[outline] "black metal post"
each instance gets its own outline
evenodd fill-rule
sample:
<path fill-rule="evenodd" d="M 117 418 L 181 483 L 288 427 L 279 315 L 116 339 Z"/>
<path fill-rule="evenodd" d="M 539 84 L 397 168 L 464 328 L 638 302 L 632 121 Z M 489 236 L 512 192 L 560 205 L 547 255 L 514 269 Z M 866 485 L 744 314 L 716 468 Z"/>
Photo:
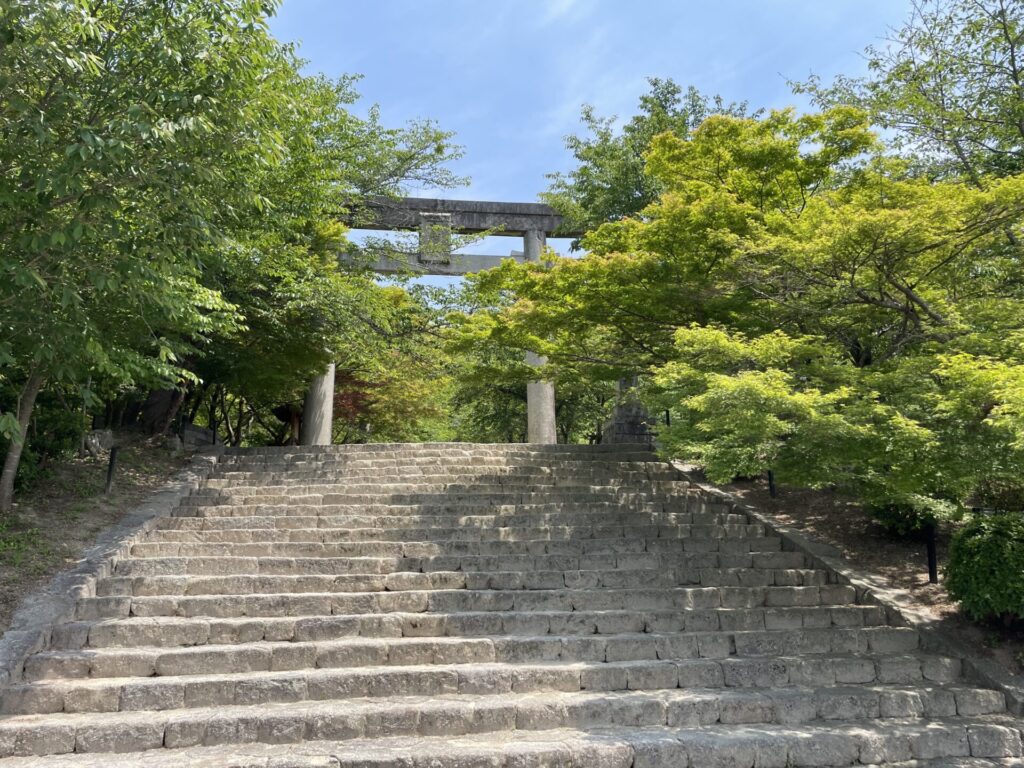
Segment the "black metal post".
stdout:
<path fill-rule="evenodd" d="M 934 521 L 929 521 L 925 526 L 926 543 L 929 578 L 929 583 L 936 584 L 938 580 L 937 547 L 936 542 L 936 526 Z"/>
<path fill-rule="evenodd" d="M 776 498 L 777 492 L 775 481 L 774 473 L 772 469 L 769 469 L 767 473 L 769 487 L 770 497 L 772 498 Z"/>
<path fill-rule="evenodd" d="M 115 445 L 111 447 L 106 477 L 105 489 L 104 494 L 109 495 L 112 486 L 114 474 L 119 447 Z"/>

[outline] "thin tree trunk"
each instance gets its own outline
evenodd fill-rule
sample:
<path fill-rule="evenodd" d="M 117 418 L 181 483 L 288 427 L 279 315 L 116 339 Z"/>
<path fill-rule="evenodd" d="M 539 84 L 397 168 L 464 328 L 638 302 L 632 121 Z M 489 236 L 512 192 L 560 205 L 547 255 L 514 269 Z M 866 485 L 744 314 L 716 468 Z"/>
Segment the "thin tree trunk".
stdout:
<path fill-rule="evenodd" d="M 166 435 L 170 427 L 182 406 L 189 392 L 188 386 L 182 386 L 177 392 L 159 427 L 158 433 L 161 435 Z"/>
<path fill-rule="evenodd" d="M 44 378 L 40 372 L 31 372 L 19 396 L 16 415 L 20 431 L 12 439 L 6 455 L 0 478 L 0 514 L 8 514 L 12 509 L 14 484 L 27 436 L 28 429 L 36 398 L 43 385 Z"/>
<path fill-rule="evenodd" d="M 220 390 L 220 402 L 222 414 L 222 421 L 226 434 L 225 443 L 232 446 L 236 445 L 235 438 L 235 431 L 231 420 L 230 407 L 228 403 L 226 390 L 223 386 Z"/>
<path fill-rule="evenodd" d="M 245 413 L 245 404 L 244 397 L 239 395 L 237 404 L 238 406 L 238 416 L 233 445 L 240 446 L 243 439 L 243 432 Z"/>
<path fill-rule="evenodd" d="M 208 426 L 213 433 L 213 441 L 215 445 L 217 442 L 217 427 L 216 414 L 218 394 L 221 387 L 222 386 L 216 385 L 211 393 L 210 401 L 208 409 Z"/>
<path fill-rule="evenodd" d="M 195 400 L 187 417 L 188 424 L 194 423 L 195 419 L 196 418 L 205 398 L 209 385 L 208 383 L 204 382 L 199 390 L 195 394 Z"/>

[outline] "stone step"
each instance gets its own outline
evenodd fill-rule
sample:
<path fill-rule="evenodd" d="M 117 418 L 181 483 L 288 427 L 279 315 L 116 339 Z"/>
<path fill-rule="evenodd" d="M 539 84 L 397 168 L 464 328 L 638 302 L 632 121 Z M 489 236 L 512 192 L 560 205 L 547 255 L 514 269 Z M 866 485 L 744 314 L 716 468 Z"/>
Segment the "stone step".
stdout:
<path fill-rule="evenodd" d="M 380 536 L 360 537 L 307 541 L 301 540 L 233 542 L 229 541 L 153 541 L 133 545 L 129 555 L 134 558 L 159 557 L 367 557 L 397 557 L 416 558 L 463 555 L 492 556 L 513 556 L 529 554 L 551 554 L 572 555 L 612 553 L 723 551 L 722 543 L 731 540 L 745 540 L 765 538 L 760 536 L 713 536 L 673 537 L 668 535 L 631 538 L 609 536 L 609 532 L 600 532 L 599 537 L 565 535 L 518 540 L 457 538 L 404 540 L 382 531 Z M 740 552 L 752 551 L 749 545 L 739 548 Z M 714 545 L 701 549 L 701 544 L 711 541 Z M 778 555 L 794 554 L 771 552 Z"/>
<path fill-rule="evenodd" d="M 76 659 L 70 668 L 81 669 L 81 659 L 107 660 L 119 658 L 138 674 L 150 674 L 158 659 L 179 659 L 186 668 L 190 659 L 200 659 L 211 665 L 219 658 L 228 669 L 236 658 L 246 665 L 261 659 L 272 669 L 293 669 L 297 666 L 327 666 L 326 658 L 335 659 L 330 665 L 400 663 L 412 658 L 442 656 L 451 664 L 490 661 L 506 662 L 675 660 L 680 659 L 745 657 L 771 658 L 798 653 L 808 656 L 826 656 L 832 654 L 910 654 L 918 650 L 918 635 L 911 629 L 881 626 L 866 628 L 798 629 L 583 635 L 527 635 L 463 637 L 343 637 L 337 639 L 287 640 L 255 646 L 253 641 L 234 644 L 209 643 L 192 648 L 141 647 L 93 649 L 65 652 L 42 652 L 26 664 L 27 672 L 35 677 L 52 677 L 52 663 Z M 908 675 L 906 679 L 921 679 L 920 665 L 890 672 Z M 160 625 L 148 627 L 151 634 Z"/>
<path fill-rule="evenodd" d="M 578 671 L 585 689 L 675 687 L 676 683 L 639 686 L 636 681 L 677 679 L 679 687 L 751 687 L 918 682 L 951 683 L 959 679 L 961 667 L 957 659 L 918 652 L 898 654 L 818 654 L 811 658 L 791 656 L 728 656 L 712 658 L 665 659 L 661 654 L 684 644 L 673 635 L 659 635 L 652 646 L 657 657 L 608 662 L 608 653 L 633 656 L 651 652 L 651 643 L 630 644 L 631 636 L 604 636 L 601 640 L 576 636 L 561 637 L 557 650 L 559 657 L 584 651 L 599 658 L 504 662 L 503 655 L 522 656 L 523 647 L 509 638 L 390 638 L 382 639 L 258 642 L 237 645 L 206 645 L 174 648 L 148 647 L 85 649 L 78 651 L 41 651 L 26 660 L 23 681 L 196 675 L 326 669 L 419 664 L 489 664 L 504 675 L 512 668 L 555 664 Z M 528 642 L 528 649 L 543 656 L 555 655 L 554 643 L 540 644 Z M 694 633 L 685 637 L 693 640 L 699 653 L 703 636 Z M 741 638 L 739 648 L 750 640 Z"/>
<path fill-rule="evenodd" d="M 94 597 L 81 599 L 77 605 L 76 619 L 121 618 L 132 616 L 182 616 L 251 617 L 296 614 L 328 615 L 335 614 L 403 612 L 524 611 L 618 610 L 629 608 L 637 610 L 674 608 L 684 610 L 716 608 L 789 607 L 823 605 L 846 605 L 855 603 L 854 588 L 844 585 L 803 587 L 691 587 L 636 589 L 503 591 L 489 590 L 411 590 L 396 592 L 273 594 L 229 596 Z"/>
<path fill-rule="evenodd" d="M 39 652 L 27 661 L 24 673 L 32 679 L 84 676 L 138 675 L 203 673 L 392 664 L 500 662 L 504 663 L 645 661 L 690 659 L 773 658 L 799 653 L 821 657 L 839 654 L 911 654 L 917 652 L 918 640 L 912 629 L 877 627 L 870 630 L 826 629 L 611 634 L 587 636 L 578 634 L 533 636 L 525 635 L 466 637 L 355 637 L 232 644 L 211 643 L 191 647 L 165 648 L 148 646 Z M 887 660 L 885 683 L 940 678 L 921 669 L 920 661 Z M 827 664 L 818 657 L 813 663 L 820 666 Z"/>
<path fill-rule="evenodd" d="M 542 502 L 527 504 L 456 504 L 445 501 L 419 504 L 365 502 L 346 504 L 304 504 L 294 500 L 271 504 L 179 506 L 173 515 L 188 517 L 259 516 L 298 516 L 381 515 L 409 517 L 422 516 L 447 516 L 455 518 L 486 515 L 540 515 L 552 513 L 567 514 L 599 514 L 608 513 L 693 514 L 697 515 L 732 514 L 732 507 L 723 503 L 705 501 L 694 498 L 683 501 L 676 499 L 669 503 L 633 499 L 628 501 L 554 502 Z"/>
<path fill-rule="evenodd" d="M 385 574 L 302 575 L 166 576 L 118 577 L 99 579 L 96 584 L 96 596 L 213 595 L 228 595 L 280 593 L 369 592 L 450 589 L 526 590 L 667 587 L 690 585 L 707 587 L 718 586 L 826 586 L 830 575 L 826 570 L 737 568 L 729 569 L 663 569 L 546 571 L 468 571 L 396 572 Z"/>
<path fill-rule="evenodd" d="M 534 462 L 550 465 L 562 462 L 569 462 L 582 465 L 607 463 L 664 464 L 649 447 L 599 451 L 592 446 L 587 450 L 578 450 L 587 446 L 558 445 L 561 450 L 540 450 L 543 446 L 534 446 L 525 450 L 491 450 L 493 446 L 478 445 L 437 449 L 411 445 L 400 449 L 367 451 L 327 450 L 328 446 L 276 446 L 272 452 L 260 452 L 262 448 L 247 448 L 237 451 L 228 450 L 220 457 L 223 463 L 228 464 L 274 460 L 319 459 L 337 461 L 400 461 L 425 463 L 447 461 L 473 465 L 495 462 L 504 467 L 517 467 Z M 331 446 L 339 450 L 346 446 Z"/>
<path fill-rule="evenodd" d="M 249 743 L 147 751 L 145 768 L 180 768 L 187 765 L 214 768 L 423 768 L 443 766 L 513 768 L 553 766 L 560 768 L 753 768 L 819 768 L 823 766 L 884 765 L 896 768 L 1021 768 L 1019 729 L 994 718 L 946 718 L 931 729 L 921 723 L 852 723 L 834 722 L 805 725 L 736 725 L 696 727 L 605 727 L 590 729 L 517 730 L 459 736 L 400 737 L 359 737 L 340 742 L 331 740 L 279 744 Z M 138 755 L 74 753 L 44 757 L 13 757 L 0 762 L 0 768 L 138 768 Z M 972 753 L 979 755 L 1003 754 L 1010 757 L 965 757 Z"/>
<path fill-rule="evenodd" d="M 206 556 L 275 557 L 403 556 L 408 557 L 425 557 L 448 554 L 503 555 L 530 554 L 578 554 L 615 552 L 630 553 L 660 551 L 692 551 L 704 541 L 714 541 L 716 551 L 723 540 L 753 540 L 765 538 L 763 526 L 757 525 L 732 528 L 694 526 L 685 535 L 680 531 L 658 531 L 659 535 L 630 538 L 619 537 L 587 538 L 566 537 L 517 541 L 469 541 L 457 539 L 441 539 L 434 541 L 409 541 L 382 539 L 318 542 L 197 543 L 191 542 L 145 542 L 132 545 L 131 552 L 132 557 L 201 557 Z"/>
<path fill-rule="evenodd" d="M 756 560 L 758 568 L 801 569 L 806 563 L 789 552 L 744 550 L 735 552 L 710 551 L 594 552 L 587 554 L 452 555 L 437 555 L 421 557 L 384 556 L 374 557 L 153 557 L 121 559 L 115 566 L 116 575 L 181 575 L 189 573 L 212 575 L 255 575 L 278 574 L 285 575 L 355 573 L 428 572 L 439 570 L 483 571 L 496 572 L 506 570 L 586 570 L 682 568 L 753 568 Z M 760 545 L 779 540 L 753 539 L 745 541 Z M 785 559 L 764 556 L 784 553 Z"/>
<path fill-rule="evenodd" d="M 678 532 L 691 526 L 646 524 L 640 520 L 625 524 L 604 523 L 575 525 L 496 526 L 395 528 L 361 527 L 315 527 L 304 529 L 231 529 L 227 531 L 180 531 L 166 530 L 156 531 L 146 539 L 152 543 L 331 543 L 341 541 L 404 541 L 420 543 L 454 541 L 484 542 L 489 541 L 558 541 L 615 538 L 660 538 L 661 533 Z M 737 526 L 705 526 L 728 530 Z"/>
<path fill-rule="evenodd" d="M 895 713 L 922 707 L 928 691 L 874 690 L 869 688 L 770 692 L 683 690 L 581 693 L 530 693 L 486 696 L 452 695 L 276 704 L 236 705 L 160 711 L 14 716 L 0 720 L 0 757 L 34 754 L 146 752 L 152 750 L 260 742 L 276 744 L 310 741 L 450 736 L 566 728 L 639 727 L 677 728 L 674 739 L 691 749 L 720 733 L 719 749 L 738 749 L 735 739 L 753 724 L 764 724 L 759 742 L 752 739 L 746 748 L 765 742 L 767 733 L 791 738 L 801 724 L 812 733 L 819 728 L 837 728 L 849 738 L 817 738 L 812 748 L 819 762 L 804 765 L 853 765 L 869 756 L 865 748 L 880 749 L 878 739 L 865 736 L 892 734 L 882 745 L 903 745 L 902 756 L 928 758 L 971 755 L 971 729 L 975 729 L 974 750 L 1003 758 L 1019 754 L 1021 733 L 1016 721 L 991 714 L 937 719 L 878 718 L 883 706 Z M 722 762 L 727 752 L 719 752 L 714 761 L 690 765 L 754 765 L 741 754 L 737 763 Z M 812 705 L 832 717 L 809 718 Z M 770 728 L 773 723 L 785 724 L 785 728 Z M 360 745 L 376 754 L 370 743 Z"/>
<path fill-rule="evenodd" d="M 591 635 L 752 630 L 851 628 L 886 625 L 885 611 L 871 604 L 802 608 L 778 608 L 642 611 L 633 610 L 601 611 L 533 612 L 528 615 L 510 612 L 356 614 L 344 616 L 293 616 L 254 618 L 209 618 L 159 617 L 70 622 L 53 628 L 52 648 L 69 649 L 145 646 L 166 647 L 269 641 L 297 642 L 355 637 L 471 637 L 517 635 Z"/>
<path fill-rule="evenodd" d="M 548 457 L 563 454 L 591 457 L 598 457 L 610 454 L 614 456 L 630 453 L 651 454 L 651 446 L 644 443 L 590 444 L 485 443 L 447 442 L 342 444 L 327 446 L 291 446 L 225 447 L 225 457 L 251 457 L 299 454 L 303 453 L 317 455 L 352 455 L 409 454 L 417 456 L 427 456 L 449 452 L 457 452 L 472 456 L 494 455 L 508 457 L 523 454 L 536 454 Z"/>
<path fill-rule="evenodd" d="M 396 505 L 437 506 L 444 505 L 448 508 L 478 509 L 496 505 L 571 504 L 615 503 L 620 505 L 635 502 L 686 505 L 687 495 L 675 493 L 641 493 L 623 490 L 603 492 L 591 491 L 572 492 L 568 491 L 530 492 L 481 489 L 477 492 L 395 493 L 383 491 L 361 493 L 340 489 L 332 492 L 300 494 L 287 492 L 282 493 L 221 494 L 209 496 L 194 495 L 183 498 L 180 503 L 181 509 L 230 506 L 280 505 L 284 504 L 310 506 L 391 504 Z"/>
<path fill-rule="evenodd" d="M 214 476 L 202 482 L 192 493 L 192 498 L 224 498 L 234 496 L 263 495 L 271 494 L 303 496 L 353 493 L 361 495 L 381 495 L 418 494 L 436 496 L 460 494 L 513 494 L 532 493 L 570 497 L 574 495 L 607 497 L 634 496 L 697 498 L 701 495 L 700 490 L 691 486 L 687 481 L 621 477 L 610 478 L 605 475 L 569 482 L 558 477 L 541 480 L 515 478 L 503 481 L 477 476 L 465 476 L 465 482 L 453 482 L 451 476 L 444 480 L 432 480 L 433 476 L 415 475 L 410 479 L 383 480 L 376 470 L 363 478 L 339 473 L 323 472 L 294 477 L 294 473 L 256 473 L 239 476 Z"/>
<path fill-rule="evenodd" d="M 807 562 L 791 553 L 771 549 L 750 551 L 747 546 L 768 547 L 773 544 L 777 548 L 780 540 L 764 538 L 720 543 L 732 545 L 725 551 L 698 546 L 696 551 L 662 551 L 638 552 L 593 552 L 586 554 L 442 555 L 415 557 L 393 556 L 365 557 L 173 557 L 124 558 L 116 562 L 114 571 L 117 576 L 180 575 L 294 575 L 452 571 L 502 572 L 510 570 L 529 571 L 638 569 L 642 570 L 672 568 L 705 569 L 760 568 L 780 570 L 803 568 Z M 685 542 L 684 547 L 694 547 L 698 542 Z M 783 559 L 767 555 L 787 555 Z"/>
<path fill-rule="evenodd" d="M 482 457 L 468 461 L 461 457 L 433 458 L 406 457 L 349 459 L 326 456 L 306 456 L 235 460 L 224 456 L 218 464 L 218 475 L 228 476 L 233 473 L 350 472 L 355 475 L 379 470 L 388 473 L 384 477 L 450 473 L 455 476 L 493 477 L 502 476 L 545 476 L 566 477 L 576 474 L 586 476 L 600 474 L 610 477 L 635 475 L 657 478 L 682 479 L 672 467 L 661 460 L 648 458 L 596 459 L 582 461 L 571 459 L 522 458 L 512 462 L 499 457 Z"/>
<path fill-rule="evenodd" d="M 476 528 L 511 528 L 537 526 L 624 525 L 630 524 L 653 525 L 723 525 L 748 523 L 746 516 L 738 514 L 701 514 L 697 513 L 596 511 L 583 513 L 547 513 L 525 514 L 511 512 L 479 515 L 424 515 L 410 509 L 401 513 L 385 514 L 350 513 L 346 514 L 301 516 L 293 514 L 231 517 L 164 517 L 156 521 L 153 536 L 160 537 L 169 532 L 239 530 L 313 529 L 320 528 L 339 529 L 362 528 L 391 529 L 408 529 L 441 527 Z"/>
<path fill-rule="evenodd" d="M 421 643 L 419 647 L 407 648 L 407 658 L 386 666 L 363 663 L 365 657 L 350 658 L 346 648 L 322 647 L 316 650 L 325 663 L 318 668 L 304 668 L 299 654 L 276 659 L 288 666 L 273 669 L 273 653 L 226 656 L 220 669 L 211 657 L 152 658 L 127 657 L 122 668 L 137 675 L 88 679 L 49 679 L 9 688 L 3 698 L 2 715 L 181 710 L 203 707 L 413 696 L 475 695 L 486 696 L 544 692 L 646 691 L 683 689 L 704 695 L 706 701 L 742 695 L 755 700 L 769 692 L 784 694 L 789 710 L 774 710 L 756 722 L 804 722 L 817 719 L 900 717 L 935 717 L 998 714 L 1006 708 L 1003 694 L 994 691 L 951 682 L 933 683 L 905 677 L 904 668 L 923 665 L 919 658 L 828 659 L 819 664 L 795 658 L 761 661 L 746 659 L 621 662 L 586 660 L 563 663 L 509 663 L 486 658 L 490 649 L 482 646 L 472 653 Z M 855 685 L 820 684 L 817 671 L 824 664 L 833 665 Z M 146 668 L 168 672 L 153 678 L 141 674 Z M 793 711 L 793 697 L 802 699 L 799 711 Z M 480 657 L 479 661 L 464 661 L 467 655 Z"/>
<path fill-rule="evenodd" d="M 978 754 L 1019 755 L 1019 730 L 992 718 L 944 719 L 935 740 L 921 723 L 906 723 L 895 729 L 891 724 L 834 723 L 807 725 L 736 725 L 689 728 L 645 727 L 605 727 L 585 731 L 575 729 L 525 730 L 457 736 L 355 738 L 344 742 L 328 741 L 277 744 L 251 743 L 160 750 L 146 753 L 145 768 L 180 768 L 184 765 L 213 768 L 421 768 L 444 766 L 486 766 L 490 768 L 521 768 L 551 766 L 562 768 L 747 768 L 820 768 L 824 766 L 877 765 L 882 762 L 891 768 L 1021 768 L 1019 757 L 962 757 L 949 755 Z M 0 761 L 0 768 L 138 768 L 138 756 L 109 754 L 73 754 L 16 758 Z M 918 760 L 914 755 L 933 755 Z"/>
<path fill-rule="evenodd" d="M 548 492 L 556 490 L 571 492 L 622 492 L 637 493 L 637 478 L 624 475 L 610 477 L 598 472 L 591 478 L 573 474 L 562 477 L 551 475 L 528 477 L 513 475 L 480 476 L 476 475 L 453 476 L 449 473 L 410 476 L 384 484 L 376 472 L 368 472 L 360 476 L 345 472 L 326 477 L 316 483 L 293 475 L 287 481 L 269 482 L 266 474 L 253 478 L 259 482 L 244 483 L 235 478 L 209 478 L 191 495 L 199 497 L 227 497 L 235 495 L 278 493 L 304 495 L 342 492 L 357 493 L 417 493 Z M 691 484 L 688 480 L 670 479 L 651 479 L 644 473 L 644 487 L 638 492 L 679 492 L 685 494 L 691 490 Z"/>
<path fill-rule="evenodd" d="M 490 484 L 527 483 L 536 486 L 594 484 L 633 484 L 651 482 L 671 482 L 683 484 L 690 482 L 681 478 L 677 470 L 668 465 L 648 465 L 641 469 L 620 469 L 614 472 L 586 467 L 575 467 L 570 471 L 554 471 L 547 467 L 526 471 L 515 468 L 490 468 L 484 472 L 471 468 L 405 467 L 343 468 L 297 469 L 289 471 L 247 470 L 223 470 L 200 483 L 200 488 L 233 488 L 240 485 L 278 485 L 292 487 L 299 485 L 323 483 L 387 481 L 436 483 L 448 485 L 454 483 Z"/>

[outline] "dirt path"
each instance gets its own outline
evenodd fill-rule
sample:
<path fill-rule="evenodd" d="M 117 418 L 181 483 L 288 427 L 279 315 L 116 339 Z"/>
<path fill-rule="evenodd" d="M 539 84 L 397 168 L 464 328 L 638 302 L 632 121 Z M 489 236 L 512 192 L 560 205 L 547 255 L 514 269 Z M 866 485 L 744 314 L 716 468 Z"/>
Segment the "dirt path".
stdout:
<path fill-rule="evenodd" d="M 108 456 L 68 459 L 55 463 L 31 490 L 17 496 L 13 514 L 9 519 L 0 518 L 0 633 L 6 628 L 21 597 L 35 590 L 57 573 L 74 565 L 82 552 L 90 547 L 100 531 L 116 522 L 149 494 L 173 476 L 188 461 L 185 454 L 174 456 L 163 445 L 163 438 L 148 439 L 133 433 L 123 433 L 117 437 L 120 447 L 114 484 L 109 497 L 103 494 Z"/>

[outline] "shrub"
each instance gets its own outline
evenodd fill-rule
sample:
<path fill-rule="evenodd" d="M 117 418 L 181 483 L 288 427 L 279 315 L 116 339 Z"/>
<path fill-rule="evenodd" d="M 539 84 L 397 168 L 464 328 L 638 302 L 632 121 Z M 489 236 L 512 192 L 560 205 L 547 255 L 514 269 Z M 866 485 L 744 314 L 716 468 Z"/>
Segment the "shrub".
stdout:
<path fill-rule="evenodd" d="M 987 509 L 992 509 L 1004 512 L 1017 512 L 1024 511 L 1024 483 L 1017 478 L 1003 477 L 986 477 L 976 486 L 972 501 L 975 506 Z"/>
<path fill-rule="evenodd" d="M 868 513 L 889 533 L 898 536 L 906 536 L 921 531 L 930 519 L 912 506 L 907 504 L 876 504 L 867 506 Z"/>
<path fill-rule="evenodd" d="M 946 572 L 946 586 L 950 595 L 959 602 L 968 614 L 978 620 L 999 618 L 1006 622 L 1015 619 L 1024 619 L 1024 516 L 1016 513 L 976 517 L 960 529 L 953 537 Z"/>
<path fill-rule="evenodd" d="M 948 500 L 915 494 L 903 496 L 902 501 L 895 501 L 867 504 L 866 509 L 886 531 L 897 536 L 917 535 L 930 524 L 934 524 L 941 520 L 955 520 L 961 517 L 963 507 Z"/>

